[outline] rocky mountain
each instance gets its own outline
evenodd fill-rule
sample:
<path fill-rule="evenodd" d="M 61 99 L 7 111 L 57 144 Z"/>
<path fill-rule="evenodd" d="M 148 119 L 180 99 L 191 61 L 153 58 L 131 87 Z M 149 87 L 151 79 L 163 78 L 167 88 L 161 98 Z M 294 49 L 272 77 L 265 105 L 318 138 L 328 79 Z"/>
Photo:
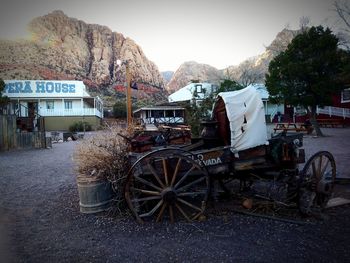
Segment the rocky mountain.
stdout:
<path fill-rule="evenodd" d="M 164 80 L 155 64 L 147 59 L 141 48 L 132 39 L 125 37 L 120 33 L 111 31 L 108 27 L 94 24 L 88 24 L 82 21 L 67 16 L 61 11 L 55 11 L 47 15 L 33 19 L 28 26 L 32 36 L 31 40 L 11 41 L 0 41 L 0 77 L 4 79 L 67 79 L 84 80 L 87 86 L 99 93 L 106 95 L 115 95 L 114 87 L 122 85 L 125 81 L 125 66 L 118 66 L 117 59 L 129 62 L 129 67 L 133 81 L 139 82 L 145 97 L 159 96 L 158 100 L 163 98 Z"/>
<path fill-rule="evenodd" d="M 217 84 L 223 79 L 230 79 L 235 80 L 244 86 L 245 86 L 253 82 L 256 83 L 264 83 L 265 74 L 268 72 L 268 65 L 273 58 L 282 51 L 286 49 L 291 40 L 301 31 L 295 30 L 284 29 L 278 33 L 270 45 L 266 47 L 265 52 L 255 57 L 249 58 L 237 65 L 220 70 L 205 64 L 201 64 L 194 62 L 187 62 L 181 65 L 179 69 L 175 73 L 172 78 L 166 86 L 167 93 L 172 93 L 183 87 L 192 80 L 209 81 Z"/>
<path fill-rule="evenodd" d="M 182 64 L 177 70 L 174 74 L 169 83 L 167 84 L 166 89 L 168 92 L 170 94 L 183 87 L 193 80 L 205 81 L 209 81 L 213 83 L 218 83 L 222 77 L 222 73 L 216 68 L 206 64 L 201 64 L 193 61 L 189 61 Z"/>
<path fill-rule="evenodd" d="M 161 74 L 164 80 L 165 85 L 167 85 L 171 79 L 174 74 L 174 72 L 172 71 L 163 71 L 165 72 L 161 72 Z"/>

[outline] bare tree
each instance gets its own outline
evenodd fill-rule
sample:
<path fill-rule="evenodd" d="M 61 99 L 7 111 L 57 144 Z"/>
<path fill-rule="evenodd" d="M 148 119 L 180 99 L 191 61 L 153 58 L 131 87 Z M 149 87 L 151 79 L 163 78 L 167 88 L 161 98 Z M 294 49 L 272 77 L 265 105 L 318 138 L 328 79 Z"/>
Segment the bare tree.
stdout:
<path fill-rule="evenodd" d="M 229 80 L 236 81 L 237 77 L 237 73 L 238 67 L 236 66 L 231 66 L 227 68 L 226 68 L 223 73 L 222 76 L 223 76 L 222 80 Z"/>
<path fill-rule="evenodd" d="M 310 18 L 306 16 L 302 16 L 299 20 L 299 25 L 301 32 L 305 32 L 308 28 L 310 24 Z"/>
<path fill-rule="evenodd" d="M 334 2 L 335 11 L 336 11 L 340 19 L 343 23 L 345 26 L 346 27 L 342 29 L 350 34 L 350 7 L 347 1 L 341 0 L 339 0 Z"/>
<path fill-rule="evenodd" d="M 236 80 L 239 84 L 245 87 L 251 84 L 262 82 L 264 77 L 264 73 L 262 69 L 259 66 L 255 65 L 256 59 L 252 58 L 245 61 L 239 65 L 239 75 L 237 79 Z"/>
<path fill-rule="evenodd" d="M 342 25 L 341 31 L 339 32 L 337 36 L 339 39 L 339 45 L 342 46 L 348 50 L 350 50 L 350 6 L 347 1 L 343 0 L 339 0 L 334 2 L 334 10 L 337 14 L 339 18 L 339 21 Z"/>
<path fill-rule="evenodd" d="M 262 83 L 264 79 L 264 76 L 265 72 L 262 66 L 260 65 L 256 65 L 256 58 L 251 58 L 244 61 L 237 66 L 232 66 L 226 69 L 223 74 L 223 79 L 226 80 L 230 80 L 235 82 L 240 85 L 240 86 L 245 87 L 251 84 L 258 83 Z"/>

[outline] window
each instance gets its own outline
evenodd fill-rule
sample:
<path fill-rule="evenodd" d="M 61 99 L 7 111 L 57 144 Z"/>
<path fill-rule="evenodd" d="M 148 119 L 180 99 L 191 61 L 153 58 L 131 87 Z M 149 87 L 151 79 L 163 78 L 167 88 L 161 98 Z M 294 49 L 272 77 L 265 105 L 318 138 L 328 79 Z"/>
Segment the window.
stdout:
<path fill-rule="evenodd" d="M 54 101 L 46 101 L 46 109 L 54 109 Z"/>
<path fill-rule="evenodd" d="M 215 93 L 217 93 L 218 89 L 218 86 L 217 85 L 213 85 L 212 83 L 211 87 L 212 91 L 210 92 Z"/>
<path fill-rule="evenodd" d="M 200 85 L 195 85 L 196 91 L 198 93 L 202 93 L 203 92 L 202 89 L 202 85 L 198 84 Z"/>
<path fill-rule="evenodd" d="M 184 111 L 182 110 L 175 110 L 175 117 L 184 117 Z"/>
<path fill-rule="evenodd" d="M 151 116 L 157 118 L 163 118 L 164 116 L 164 111 L 162 110 L 154 110 L 151 112 Z"/>
<path fill-rule="evenodd" d="M 72 101 L 70 100 L 65 100 L 64 103 L 64 108 L 67 109 L 72 109 Z"/>
<path fill-rule="evenodd" d="M 341 93 L 341 102 L 344 103 L 350 102 L 350 88 L 346 89 L 344 89 Z"/>
<path fill-rule="evenodd" d="M 166 110 L 165 113 L 165 117 L 174 117 L 174 111 L 172 110 Z"/>

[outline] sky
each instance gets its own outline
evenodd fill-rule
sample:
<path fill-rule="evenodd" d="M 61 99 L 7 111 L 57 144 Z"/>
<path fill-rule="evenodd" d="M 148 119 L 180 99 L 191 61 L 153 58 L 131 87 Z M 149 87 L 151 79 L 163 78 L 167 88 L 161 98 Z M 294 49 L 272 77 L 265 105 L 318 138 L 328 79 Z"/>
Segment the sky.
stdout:
<path fill-rule="evenodd" d="M 61 10 L 70 17 L 74 17 L 87 23 L 105 25 L 112 30 L 132 39 L 141 47 L 148 59 L 156 63 L 160 71 L 175 71 L 184 61 L 194 61 L 211 65 L 219 69 L 238 64 L 248 58 L 261 54 L 283 28 L 298 29 L 300 17 L 308 17 L 313 25 L 321 25 L 333 26 L 336 14 L 333 10 L 333 0 L 97 0 L 3 0 L 0 11 L 0 39 L 8 39 L 12 40 L 29 37 L 25 27 L 30 20 L 36 17 L 45 15 L 55 10 Z"/>

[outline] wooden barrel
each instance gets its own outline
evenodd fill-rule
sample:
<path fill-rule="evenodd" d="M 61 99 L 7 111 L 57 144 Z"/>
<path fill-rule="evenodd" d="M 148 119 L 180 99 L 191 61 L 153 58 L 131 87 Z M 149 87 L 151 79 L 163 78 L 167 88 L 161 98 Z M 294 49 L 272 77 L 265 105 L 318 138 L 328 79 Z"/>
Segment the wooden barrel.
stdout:
<path fill-rule="evenodd" d="M 85 213 L 96 213 L 101 212 L 106 210 L 110 207 L 113 196 L 113 192 L 112 187 L 110 182 L 105 179 L 99 178 L 92 178 L 81 176 L 77 176 L 77 182 L 80 201 L 80 212 Z"/>

